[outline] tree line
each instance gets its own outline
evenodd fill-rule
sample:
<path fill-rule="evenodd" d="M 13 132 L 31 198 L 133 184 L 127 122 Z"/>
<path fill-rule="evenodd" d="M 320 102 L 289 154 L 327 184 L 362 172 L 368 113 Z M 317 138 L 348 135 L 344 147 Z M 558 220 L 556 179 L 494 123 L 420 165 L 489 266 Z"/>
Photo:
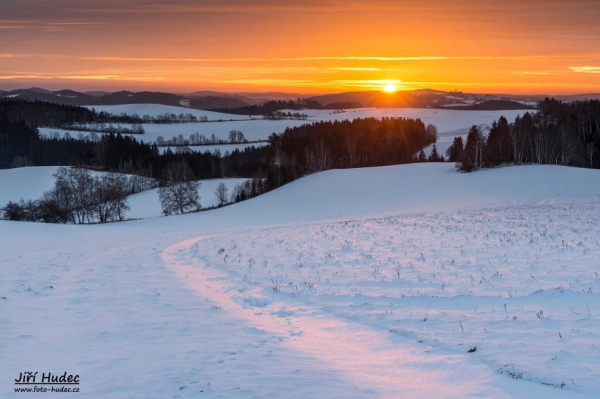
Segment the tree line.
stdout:
<path fill-rule="evenodd" d="M 66 130 L 72 130 L 80 132 L 106 133 L 135 134 L 145 134 L 145 129 L 141 123 L 134 123 L 129 126 L 117 125 L 113 125 L 112 123 L 98 122 L 93 122 L 91 123 L 78 124 L 70 123 L 65 124 L 61 127 Z"/>
<path fill-rule="evenodd" d="M 183 135 L 180 134 L 170 139 L 166 139 L 162 136 L 158 136 L 156 140 L 156 144 L 161 147 L 168 146 L 199 146 L 208 145 L 231 144 L 240 144 L 249 142 L 241 131 L 237 130 L 230 130 L 227 140 L 218 138 L 214 133 L 209 137 L 198 133 L 198 132 L 190 134 L 189 138 L 186 139 Z M 254 142 L 260 142 L 259 140 Z"/>
<path fill-rule="evenodd" d="M 460 170 L 469 172 L 485 167 L 492 167 L 508 164 L 551 164 L 592 168 L 600 168 L 600 101 L 596 100 L 565 103 L 546 98 L 539 106 L 539 111 L 535 113 L 528 112 L 511 122 L 503 117 L 493 123 L 487 134 L 478 126 L 474 126 L 470 129 L 465 144 L 460 137 L 456 137 L 447 154 L 450 161 L 457 162 Z"/>
<path fill-rule="evenodd" d="M 390 118 L 359 118 L 351 121 L 317 122 L 287 129 L 280 135 L 272 134 L 269 138 L 268 152 L 270 165 L 268 179 L 269 187 L 276 187 L 311 173 L 337 168 L 347 168 L 381 166 L 417 162 L 416 153 L 436 141 L 436 132 L 426 127 L 420 119 Z"/>
<path fill-rule="evenodd" d="M 213 108 L 212 111 L 233 114 L 254 116 L 261 115 L 268 119 L 277 118 L 281 119 L 286 118 L 291 118 L 302 119 L 304 114 L 296 113 L 285 113 L 278 112 L 284 110 L 291 110 L 298 111 L 306 109 L 315 109 L 320 110 L 324 109 L 331 110 L 358 108 L 363 106 L 357 102 L 337 102 L 324 105 L 317 100 L 307 99 L 299 99 L 297 100 L 276 100 L 270 101 L 260 104 L 231 108 Z"/>

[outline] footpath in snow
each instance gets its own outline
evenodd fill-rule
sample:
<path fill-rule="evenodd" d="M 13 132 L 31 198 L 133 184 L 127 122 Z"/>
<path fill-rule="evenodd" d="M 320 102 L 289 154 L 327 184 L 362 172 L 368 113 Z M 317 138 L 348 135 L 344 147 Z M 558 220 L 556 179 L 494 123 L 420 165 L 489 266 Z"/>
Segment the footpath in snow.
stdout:
<path fill-rule="evenodd" d="M 324 172 L 308 177 L 250 201 L 209 212 L 181 216 L 93 226 L 53 225 L 0 222 L 0 313 L 0 397 L 14 397 L 13 380 L 23 371 L 78 373 L 81 377 L 81 397 L 403 397 L 586 398 L 600 395 L 598 363 L 599 221 L 600 176 L 596 171 L 556 167 L 508 167 L 466 175 L 455 173 L 452 165 L 419 165 Z"/>

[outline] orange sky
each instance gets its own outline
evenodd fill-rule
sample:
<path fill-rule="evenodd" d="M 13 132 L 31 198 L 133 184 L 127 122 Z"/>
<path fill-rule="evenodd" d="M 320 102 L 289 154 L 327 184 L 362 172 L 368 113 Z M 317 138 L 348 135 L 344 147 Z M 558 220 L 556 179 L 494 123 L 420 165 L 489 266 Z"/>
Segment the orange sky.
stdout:
<path fill-rule="evenodd" d="M 301 1 L 243 0 L 0 0 L 0 90 L 34 86 L 83 90 L 156 90 L 186 92 L 198 90 L 241 91 L 279 91 L 314 93 L 380 89 L 390 80 L 403 89 L 428 88 L 474 92 L 553 94 L 600 92 L 600 0 L 478 0 L 365 1 L 309 0 Z"/>

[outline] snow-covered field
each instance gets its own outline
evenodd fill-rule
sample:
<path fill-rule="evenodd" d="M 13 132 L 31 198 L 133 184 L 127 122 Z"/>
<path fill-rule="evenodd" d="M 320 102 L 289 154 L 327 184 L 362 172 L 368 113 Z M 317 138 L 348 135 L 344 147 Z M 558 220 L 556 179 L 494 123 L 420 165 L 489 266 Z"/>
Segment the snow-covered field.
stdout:
<path fill-rule="evenodd" d="M 139 140 L 152 143 L 160 136 L 167 140 L 181 135 L 187 139 L 191 134 L 198 133 L 210 138 L 213 134 L 220 139 L 227 140 L 230 131 L 239 129 L 249 141 L 266 140 L 271 133 L 281 133 L 287 128 L 301 125 L 318 121 L 330 121 L 371 117 L 392 117 L 419 118 L 426 124 L 432 124 L 436 126 L 440 135 L 439 152 L 443 153 L 450 144 L 455 136 L 465 136 L 472 124 L 486 126 L 504 116 L 510 121 L 514 120 L 516 116 L 524 114 L 528 110 L 492 111 L 466 111 L 408 108 L 366 108 L 346 110 L 342 112 L 336 112 L 329 110 L 306 110 L 300 111 L 308 115 L 308 120 L 267 120 L 257 117 L 249 121 L 247 116 L 225 114 L 158 105 L 139 105 L 96 107 L 97 110 L 105 110 L 116 114 L 120 113 L 158 115 L 170 112 L 177 114 L 188 111 L 198 116 L 207 116 L 209 121 L 226 120 L 222 122 L 207 122 L 172 124 L 144 124 L 145 134 L 134 136 Z M 68 131 L 52 128 L 41 128 L 39 132 L 50 137 L 57 131 L 62 137 Z M 78 137 L 79 132 L 72 130 L 68 133 L 74 137 Z M 81 132 L 84 136 L 89 133 Z"/>
<path fill-rule="evenodd" d="M 209 111 L 193 109 L 184 107 L 163 105 L 159 104 L 124 104 L 120 105 L 103 105 L 87 106 L 87 108 L 93 109 L 98 112 L 106 112 L 117 115 L 124 114 L 131 115 L 136 114 L 140 117 L 146 115 L 153 117 L 162 116 L 166 114 L 184 115 L 189 114 L 193 115 L 198 118 L 205 117 L 210 121 L 227 120 L 246 120 L 250 118 L 246 115 L 238 115 Z"/>
<path fill-rule="evenodd" d="M 0 208 L 10 201 L 17 202 L 22 199 L 27 200 L 35 200 L 40 198 L 44 192 L 51 190 L 54 186 L 54 179 L 53 174 L 55 174 L 59 167 L 54 167 L 28 167 L 0 170 Z"/>
<path fill-rule="evenodd" d="M 80 397 L 198 397 L 269 398 L 273 397 L 498 398 L 588 398 L 600 396 L 600 228 L 600 172 L 592 170 L 547 166 L 509 167 L 459 175 L 451 164 L 416 164 L 390 167 L 330 171 L 313 175 L 251 200 L 217 210 L 188 215 L 91 226 L 29 224 L 0 221 L 0 377 L 0 397 L 13 397 L 13 380 L 24 370 L 80 374 Z"/>

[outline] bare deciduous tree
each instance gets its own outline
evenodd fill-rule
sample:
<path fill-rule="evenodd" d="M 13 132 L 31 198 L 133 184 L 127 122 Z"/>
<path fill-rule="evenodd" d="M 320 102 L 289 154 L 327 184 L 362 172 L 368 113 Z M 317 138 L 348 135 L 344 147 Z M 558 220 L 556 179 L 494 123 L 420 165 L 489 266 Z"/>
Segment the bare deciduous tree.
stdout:
<path fill-rule="evenodd" d="M 220 182 L 216 189 L 214 193 L 218 203 L 219 208 L 220 207 L 224 206 L 227 202 L 227 194 L 228 190 L 226 186 L 223 182 Z"/>
<path fill-rule="evenodd" d="M 186 161 L 182 159 L 181 161 L 170 163 L 165 170 L 164 175 L 165 184 L 159 188 L 159 197 L 164 215 L 169 215 L 175 213 L 183 213 L 200 210 L 200 197 L 198 191 L 200 187 L 200 183 L 194 180 L 193 173 Z"/>

